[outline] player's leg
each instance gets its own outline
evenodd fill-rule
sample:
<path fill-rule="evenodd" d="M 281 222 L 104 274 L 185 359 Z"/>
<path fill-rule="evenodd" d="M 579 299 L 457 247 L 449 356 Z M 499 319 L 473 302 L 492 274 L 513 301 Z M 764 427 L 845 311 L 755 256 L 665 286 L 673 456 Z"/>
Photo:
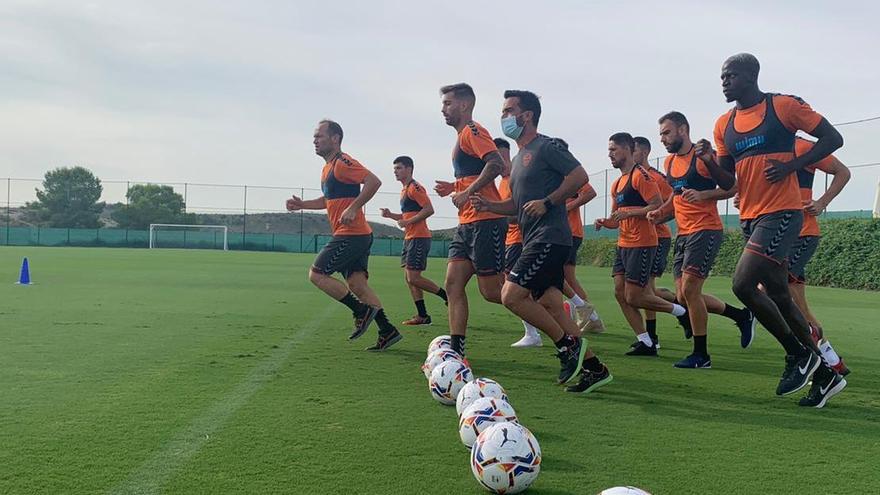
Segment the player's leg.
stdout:
<path fill-rule="evenodd" d="M 673 365 L 678 368 L 711 368 L 711 361 L 707 347 L 707 335 L 708 313 L 702 293 L 703 278 L 685 271 L 681 280 L 681 292 L 688 309 L 688 316 L 693 334 L 693 353 Z"/>
<path fill-rule="evenodd" d="M 656 312 L 648 309 L 647 308 L 644 312 L 646 330 L 654 345 L 659 347 L 659 339 L 656 330 Z M 655 279 L 652 275 L 648 281 L 648 287 L 651 293 L 656 295 Z"/>
<path fill-rule="evenodd" d="M 426 325 L 431 325 L 431 319 L 427 312 L 424 297 L 424 291 L 414 281 L 420 272 L 406 268 L 404 271 L 406 282 L 410 292 L 416 308 L 416 315 L 407 320 L 403 321 L 403 325 L 413 326 Z"/>
<path fill-rule="evenodd" d="M 466 290 L 467 284 L 475 272 L 474 266 L 471 255 L 474 229 L 473 224 L 461 224 L 457 228 L 449 245 L 447 269 L 444 285 L 448 299 L 448 318 L 452 349 L 463 356 L 465 349 L 465 341 L 469 311 Z"/>
<path fill-rule="evenodd" d="M 480 292 L 484 299 L 490 302 L 501 304 L 501 289 L 504 283 L 504 277 L 503 273 L 505 253 L 504 241 L 507 230 L 507 222 L 505 218 L 474 222 L 473 238 L 470 246 L 470 255 L 474 262 Z"/>
<path fill-rule="evenodd" d="M 525 320 L 521 320 L 524 327 L 524 335 L 517 341 L 510 345 L 515 348 L 538 347 L 543 345 L 539 330 Z M 505 250 L 504 273 L 506 277 L 514 267 L 522 252 L 522 243 L 513 243 L 505 246 Z"/>
<path fill-rule="evenodd" d="M 427 260 L 431 245 L 431 238 L 416 238 L 410 240 L 411 248 L 408 252 L 406 261 L 407 277 L 407 282 L 411 285 L 437 296 L 444 300 L 444 303 L 448 303 L 447 296 L 445 290 L 429 279 L 424 277 L 423 273 L 427 268 Z"/>

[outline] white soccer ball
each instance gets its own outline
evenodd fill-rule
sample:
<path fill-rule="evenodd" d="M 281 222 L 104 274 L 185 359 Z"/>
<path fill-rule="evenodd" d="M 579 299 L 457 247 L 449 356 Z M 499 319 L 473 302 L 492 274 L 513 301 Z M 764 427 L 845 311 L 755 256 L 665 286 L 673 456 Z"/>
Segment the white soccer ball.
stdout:
<path fill-rule="evenodd" d="M 528 429 L 518 423 L 504 422 L 492 425 L 479 435 L 471 450 L 470 462 L 472 471 L 476 479 L 490 492 L 501 494 L 511 494 L 518 493 L 528 488 L 535 480 L 540 472 L 541 452 L 538 442 Z"/>
<path fill-rule="evenodd" d="M 652 495 L 646 491 L 636 487 L 628 486 L 620 486 L 603 490 L 599 495 Z"/>
<path fill-rule="evenodd" d="M 445 405 L 451 405 L 455 404 L 455 398 L 465 384 L 473 380 L 472 374 L 470 368 L 462 362 L 457 360 L 449 360 L 441 363 L 434 368 L 429 379 L 429 389 L 434 399 Z"/>
<path fill-rule="evenodd" d="M 455 360 L 456 361 L 464 362 L 462 356 L 456 352 L 449 349 L 440 348 L 436 350 L 430 354 L 429 354 L 421 368 L 427 380 L 430 379 L 431 373 L 436 366 L 445 361 Z"/>
<path fill-rule="evenodd" d="M 495 381 L 488 378 L 475 378 L 472 382 L 468 383 L 461 391 L 456 398 L 456 410 L 459 416 L 476 400 L 482 397 L 489 397 L 501 399 L 509 402 L 508 398 L 504 389 Z"/>
<path fill-rule="evenodd" d="M 451 339 L 450 335 L 441 335 L 434 338 L 430 343 L 428 347 L 427 354 L 429 355 L 436 350 L 441 348 L 450 349 L 452 348 Z"/>
<path fill-rule="evenodd" d="M 481 432 L 496 423 L 509 422 L 517 423 L 517 416 L 512 406 L 503 399 L 484 397 L 476 400 L 467 408 L 461 416 L 459 424 L 460 439 L 465 446 L 470 449 Z"/>

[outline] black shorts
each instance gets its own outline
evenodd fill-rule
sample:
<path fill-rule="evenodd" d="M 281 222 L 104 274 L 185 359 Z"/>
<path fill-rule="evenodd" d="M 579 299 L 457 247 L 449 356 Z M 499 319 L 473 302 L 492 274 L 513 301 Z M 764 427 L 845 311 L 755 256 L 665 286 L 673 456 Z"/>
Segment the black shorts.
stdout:
<path fill-rule="evenodd" d="M 572 244 L 570 252 L 565 264 L 568 265 L 577 265 L 577 261 L 578 253 L 579 249 L 583 242 L 583 238 L 574 236 L 572 238 Z"/>
<path fill-rule="evenodd" d="M 805 284 L 805 270 L 806 266 L 816 251 L 820 241 L 821 237 L 817 236 L 804 236 L 798 238 L 790 252 L 789 261 L 789 283 Z"/>
<path fill-rule="evenodd" d="M 478 276 L 491 276 L 502 272 L 505 253 L 504 245 L 507 229 L 507 218 L 481 220 L 466 224 L 462 224 L 458 226 L 449 245 L 448 257 L 449 261 L 457 261 L 466 260 L 471 262 Z"/>
<path fill-rule="evenodd" d="M 649 279 L 654 256 L 655 256 L 657 249 L 656 245 L 650 247 L 616 248 L 616 257 L 612 272 L 612 276 L 624 275 L 626 282 L 635 284 L 641 287 L 647 286 Z"/>
<path fill-rule="evenodd" d="M 504 273 L 508 273 L 512 270 L 522 253 L 523 247 L 522 243 L 513 243 L 515 244 L 506 245 L 505 252 Z"/>
<path fill-rule="evenodd" d="M 365 235 L 333 236 L 329 242 L 325 245 L 315 259 L 311 270 L 325 275 L 331 275 L 338 272 L 346 278 L 356 272 L 368 273 L 368 261 L 373 240 L 373 234 Z"/>
<path fill-rule="evenodd" d="M 723 239 L 723 231 L 717 230 L 703 230 L 684 235 L 677 235 L 675 243 L 673 265 L 674 279 L 680 279 L 684 272 L 706 280 L 709 275 L 721 246 Z"/>
<path fill-rule="evenodd" d="M 431 243 L 431 238 L 419 238 L 405 239 L 401 256 L 401 267 L 409 270 L 420 271 L 424 271 L 427 266 L 427 258 L 430 251 Z"/>
<path fill-rule="evenodd" d="M 668 257 L 671 246 L 671 238 L 658 238 L 658 245 L 652 265 L 651 274 L 652 277 L 661 277 L 666 270 L 668 263 Z"/>
<path fill-rule="evenodd" d="M 797 240 L 803 223 L 803 210 L 785 210 L 766 214 L 750 220 L 741 220 L 741 226 L 746 242 L 745 250 L 769 259 L 780 265 L 784 265 L 792 248 Z"/>
<path fill-rule="evenodd" d="M 564 283 L 564 265 L 569 255 L 570 247 L 562 245 L 539 242 L 531 242 L 523 247 L 523 251 L 512 270 L 507 274 L 507 280 L 529 290 L 536 301 L 551 287 L 555 287 L 561 291 Z"/>

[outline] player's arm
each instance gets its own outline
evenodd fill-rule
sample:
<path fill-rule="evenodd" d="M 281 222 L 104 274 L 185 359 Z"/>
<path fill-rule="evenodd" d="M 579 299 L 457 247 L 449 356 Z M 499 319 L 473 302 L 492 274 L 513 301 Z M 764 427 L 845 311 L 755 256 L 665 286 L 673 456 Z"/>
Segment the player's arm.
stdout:
<path fill-rule="evenodd" d="M 324 196 L 309 200 L 304 200 L 293 194 L 292 197 L 286 200 L 286 208 L 288 211 L 311 210 L 321 210 L 326 208 L 326 201 Z"/>
<path fill-rule="evenodd" d="M 383 218 L 388 218 L 397 221 L 403 220 L 403 214 L 391 212 L 388 208 L 380 208 L 380 213 Z"/>
<path fill-rule="evenodd" d="M 851 178 L 851 170 L 841 162 L 832 156 L 829 164 L 821 169 L 827 173 L 833 175 L 833 179 L 826 192 L 819 199 L 811 201 L 805 208 L 808 213 L 816 217 L 824 211 L 833 199 L 837 197 Z"/>
<path fill-rule="evenodd" d="M 723 189 L 729 190 L 736 184 L 735 174 L 735 163 L 732 157 L 724 155 L 719 157 L 716 161 L 716 154 L 709 141 L 705 139 L 701 139 L 694 145 L 696 157 L 705 164 L 708 171 L 713 180 Z"/>
<path fill-rule="evenodd" d="M 503 160 L 497 151 L 493 150 L 485 154 L 481 159 L 486 163 L 481 173 L 465 190 L 453 196 L 453 204 L 460 208 L 471 196 L 475 194 L 488 184 L 493 183 L 496 177 L 500 175 L 503 168 Z"/>
<path fill-rule="evenodd" d="M 674 206 L 673 199 L 674 195 L 670 195 L 667 199 L 659 208 L 647 212 L 646 217 L 648 220 L 655 224 L 661 224 L 669 221 L 674 218 Z"/>
<path fill-rule="evenodd" d="M 617 229 L 619 226 L 619 221 L 613 218 L 615 212 L 617 212 L 618 208 L 616 200 L 616 195 L 612 195 L 611 200 L 611 206 L 612 218 L 600 218 L 595 220 L 594 225 L 596 231 L 602 230 L 600 228 Z"/>
<path fill-rule="evenodd" d="M 738 188 L 735 183 L 734 186 L 726 190 L 720 187 L 711 190 L 701 191 L 690 189 L 683 189 L 682 194 L 683 199 L 689 202 L 697 202 L 720 201 L 734 197 L 738 193 Z"/>
<path fill-rule="evenodd" d="M 784 124 L 791 130 L 802 130 L 819 139 L 809 151 L 784 163 L 774 160 L 769 160 L 769 164 L 765 169 L 765 176 L 769 182 L 773 183 L 781 181 L 790 174 L 806 167 L 817 163 L 830 155 L 836 150 L 843 146 L 843 138 L 830 122 L 812 109 L 808 104 L 796 98 L 788 98 L 782 100 L 785 110 L 780 116 Z"/>
<path fill-rule="evenodd" d="M 612 218 L 619 221 L 627 218 L 636 217 L 646 218 L 648 212 L 658 209 L 663 203 L 662 197 L 655 181 L 633 172 L 633 186 L 647 203 L 645 207 L 634 207 L 616 211 L 612 214 Z"/>
<path fill-rule="evenodd" d="M 349 207 L 353 209 L 360 209 L 371 199 L 372 199 L 381 186 L 381 180 L 371 172 L 367 171 L 362 182 L 363 186 L 359 195 L 354 200 Z"/>
<path fill-rule="evenodd" d="M 475 210 L 480 211 L 486 211 L 507 216 L 515 216 L 517 212 L 513 200 L 509 198 L 501 201 L 492 201 L 482 197 L 480 194 L 473 194 L 468 198 Z"/>
<path fill-rule="evenodd" d="M 566 202 L 566 210 L 569 211 L 576 209 L 594 199 L 597 195 L 596 190 L 590 187 L 585 190 L 579 190 L 577 197 L 571 200 Z"/>
<path fill-rule="evenodd" d="M 408 219 L 404 220 L 403 221 L 405 225 L 414 224 L 421 221 L 426 219 L 435 213 L 432 205 L 429 202 L 427 205 L 422 207 L 420 211 Z"/>

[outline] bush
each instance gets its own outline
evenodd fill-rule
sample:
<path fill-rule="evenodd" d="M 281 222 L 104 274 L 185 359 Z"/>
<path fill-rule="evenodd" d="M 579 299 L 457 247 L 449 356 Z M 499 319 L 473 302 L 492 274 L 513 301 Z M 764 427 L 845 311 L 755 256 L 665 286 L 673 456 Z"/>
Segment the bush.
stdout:
<path fill-rule="evenodd" d="M 814 285 L 864 290 L 880 290 L 880 221 L 869 219 L 829 219 L 820 222 L 823 236 L 818 249 L 807 267 L 808 284 Z M 744 247 L 744 241 L 740 230 L 727 230 L 712 272 L 714 275 L 731 276 Z M 602 238 L 584 239 L 579 252 L 578 259 L 579 264 L 606 267 L 613 266 L 615 251 L 615 240 Z M 670 252 L 669 269 L 672 268 L 672 252 Z"/>

